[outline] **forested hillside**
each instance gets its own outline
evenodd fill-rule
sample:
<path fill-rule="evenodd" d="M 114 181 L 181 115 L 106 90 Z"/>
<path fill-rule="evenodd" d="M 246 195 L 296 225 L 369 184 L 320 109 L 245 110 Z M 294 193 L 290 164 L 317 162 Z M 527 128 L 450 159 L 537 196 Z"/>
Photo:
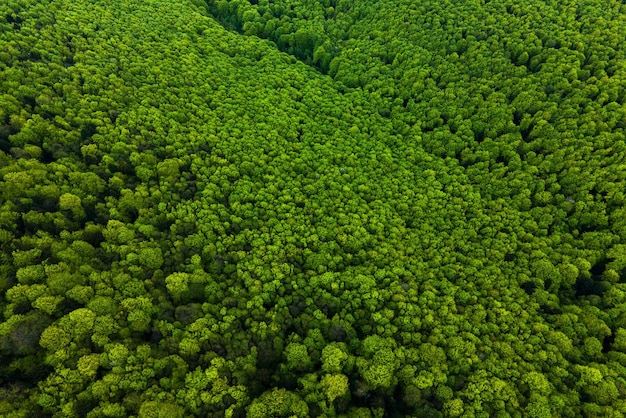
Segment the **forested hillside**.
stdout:
<path fill-rule="evenodd" d="M 0 417 L 403 417 L 624 417 L 626 406 L 626 3 L 616 0 L 445 0 L 439 1 L 393 0 L 4 0 L 0 10 Z"/>

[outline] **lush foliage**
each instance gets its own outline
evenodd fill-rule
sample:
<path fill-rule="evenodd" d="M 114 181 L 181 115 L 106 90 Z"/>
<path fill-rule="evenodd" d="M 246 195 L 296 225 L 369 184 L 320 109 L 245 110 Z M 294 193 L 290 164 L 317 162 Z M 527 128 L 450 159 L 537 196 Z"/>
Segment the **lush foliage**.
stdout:
<path fill-rule="evenodd" d="M 626 412 L 626 5 L 616 0 L 547 1 L 285 0 L 110 0 L 7 0 L 0 7 L 0 415 L 10 417 L 356 416 L 619 417 Z"/>

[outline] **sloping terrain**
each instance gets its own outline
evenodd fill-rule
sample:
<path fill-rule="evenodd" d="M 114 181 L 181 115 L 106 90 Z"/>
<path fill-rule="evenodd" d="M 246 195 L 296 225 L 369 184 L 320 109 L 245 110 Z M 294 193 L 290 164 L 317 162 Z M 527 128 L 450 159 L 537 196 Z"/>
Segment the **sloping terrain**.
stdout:
<path fill-rule="evenodd" d="M 622 416 L 626 411 L 626 143 L 625 6 L 615 1 L 556 2 L 274 1 L 64 1 L 11 0 L 0 6 L 0 361 L 0 415 L 9 417 L 356 416 Z"/>

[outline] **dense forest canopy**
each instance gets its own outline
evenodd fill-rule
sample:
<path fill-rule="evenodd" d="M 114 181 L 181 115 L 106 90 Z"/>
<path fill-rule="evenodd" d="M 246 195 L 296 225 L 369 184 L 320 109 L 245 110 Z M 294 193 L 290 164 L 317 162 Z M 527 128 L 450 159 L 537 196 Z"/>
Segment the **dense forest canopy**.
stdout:
<path fill-rule="evenodd" d="M 0 7 L 0 415 L 7 417 L 379 417 L 623 417 L 626 407 L 626 3 L 616 0 L 454 0 L 432 1 L 404 0 L 109 0 L 5 0 Z"/>

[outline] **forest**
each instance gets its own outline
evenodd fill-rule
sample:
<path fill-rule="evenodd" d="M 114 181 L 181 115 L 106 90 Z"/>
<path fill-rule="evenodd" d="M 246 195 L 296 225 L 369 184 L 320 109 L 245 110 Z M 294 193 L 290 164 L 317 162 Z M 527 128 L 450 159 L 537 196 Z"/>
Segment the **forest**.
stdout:
<path fill-rule="evenodd" d="M 624 417 L 626 413 L 626 2 L 618 0 L 7 0 L 0 2 L 0 416 L 10 418 L 354 417 L 359 418 L 408 417 Z"/>

